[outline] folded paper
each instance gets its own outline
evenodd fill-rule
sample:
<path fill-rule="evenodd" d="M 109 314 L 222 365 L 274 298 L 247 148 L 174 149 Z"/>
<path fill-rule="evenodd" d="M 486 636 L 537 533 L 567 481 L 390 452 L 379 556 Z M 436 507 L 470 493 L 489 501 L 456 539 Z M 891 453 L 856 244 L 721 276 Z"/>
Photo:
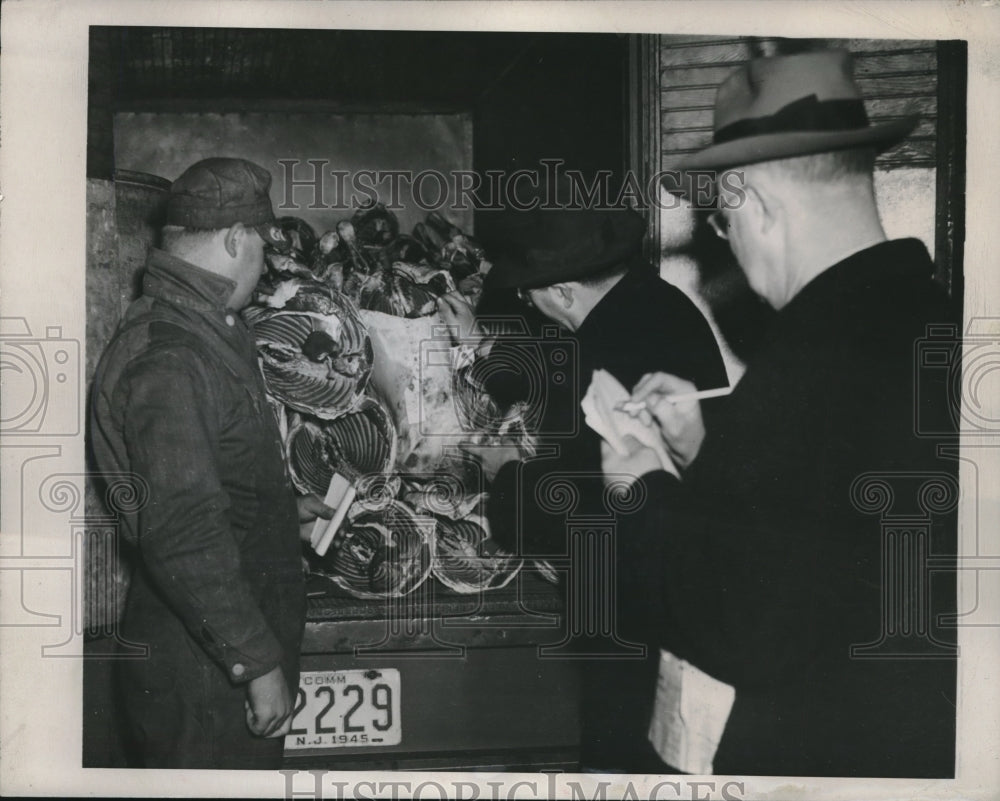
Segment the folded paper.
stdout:
<path fill-rule="evenodd" d="M 648 425 L 617 407 L 629 400 L 630 394 L 609 372 L 600 369 L 594 371 L 590 385 L 581 403 L 587 425 L 596 432 L 620 455 L 626 455 L 629 451 L 624 438 L 631 436 L 655 452 L 664 470 L 679 477 L 679 471 L 667 451 L 656 425 Z"/>

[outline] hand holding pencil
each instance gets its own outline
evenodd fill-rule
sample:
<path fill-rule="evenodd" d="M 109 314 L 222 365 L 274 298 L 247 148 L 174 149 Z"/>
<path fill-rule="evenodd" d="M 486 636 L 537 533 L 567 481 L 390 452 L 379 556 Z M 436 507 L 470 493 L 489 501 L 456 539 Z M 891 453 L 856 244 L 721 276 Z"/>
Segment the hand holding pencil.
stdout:
<path fill-rule="evenodd" d="M 655 421 L 671 456 L 681 467 L 686 467 L 696 458 L 705 434 L 699 400 L 727 394 L 731 391 L 730 387 L 699 392 L 691 382 L 666 373 L 653 373 L 644 375 L 634 388 L 630 400 L 620 405 L 622 411 L 651 423 Z"/>
<path fill-rule="evenodd" d="M 732 387 L 727 387 L 663 396 L 666 401 L 676 404 L 683 401 L 708 399 L 725 396 L 732 392 Z M 623 411 L 631 416 L 635 416 L 644 410 L 648 411 L 649 407 L 646 400 L 630 400 L 615 406 L 617 410 Z"/>

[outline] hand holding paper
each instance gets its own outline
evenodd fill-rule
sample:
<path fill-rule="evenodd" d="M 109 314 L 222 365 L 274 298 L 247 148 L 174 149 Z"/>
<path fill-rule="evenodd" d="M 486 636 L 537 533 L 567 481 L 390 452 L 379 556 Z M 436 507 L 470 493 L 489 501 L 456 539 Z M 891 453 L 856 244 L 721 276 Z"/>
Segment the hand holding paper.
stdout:
<path fill-rule="evenodd" d="M 329 521 L 334 516 L 336 509 L 326 505 L 316 494 L 309 494 L 296 497 L 300 530 L 300 538 L 306 542 L 311 542 L 312 531 L 315 526 L 313 522 L 318 520 Z"/>
<path fill-rule="evenodd" d="M 705 433 L 699 402 L 699 397 L 713 397 L 729 393 L 731 388 L 698 392 L 691 382 L 666 373 L 652 373 L 644 376 L 636 385 L 629 400 L 633 403 L 643 403 L 658 425 L 660 434 L 672 458 L 680 467 L 685 468 L 694 460 L 700 449 Z"/>
<path fill-rule="evenodd" d="M 442 318 L 452 333 L 453 342 L 458 345 L 465 344 L 476 347 L 483 338 L 483 334 L 476 321 L 474 308 L 461 293 L 454 291 L 438 297 L 438 310 Z"/>
<path fill-rule="evenodd" d="M 636 448 L 630 447 L 627 438 L 631 437 L 656 454 L 660 465 L 663 469 L 679 477 L 679 471 L 667 451 L 656 427 L 647 424 L 615 407 L 629 399 L 629 394 L 611 374 L 603 370 L 596 370 L 581 405 L 587 425 L 597 432 L 621 458 L 632 456 Z M 626 458 L 622 463 L 626 467 L 630 461 Z"/>
<path fill-rule="evenodd" d="M 319 518 L 314 524 L 310 538 L 310 544 L 318 555 L 323 556 L 328 550 L 354 499 L 356 492 L 356 487 L 346 478 L 337 472 L 333 474 L 324 502 L 329 507 L 335 509 L 334 514 L 330 520 Z"/>

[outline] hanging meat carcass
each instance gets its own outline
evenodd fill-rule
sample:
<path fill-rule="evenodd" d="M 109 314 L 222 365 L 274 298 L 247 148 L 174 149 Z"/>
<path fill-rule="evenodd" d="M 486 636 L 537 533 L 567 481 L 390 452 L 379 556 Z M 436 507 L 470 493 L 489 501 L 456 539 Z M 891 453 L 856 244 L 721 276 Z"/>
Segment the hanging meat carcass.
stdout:
<path fill-rule="evenodd" d="M 244 312 L 244 317 L 253 329 L 265 381 L 269 392 L 292 409 L 326 419 L 332 419 L 357 408 L 368 382 L 372 367 L 373 353 L 370 337 L 353 304 L 339 292 L 316 282 L 293 279 L 281 283 L 267 299 L 268 307 L 250 306 Z"/>
<path fill-rule="evenodd" d="M 425 223 L 417 223 L 414 227 L 413 232 L 413 236 L 425 249 L 428 255 L 429 260 L 434 263 L 438 263 L 442 261 L 442 251 L 447 240 L 443 237 L 431 226 Z"/>
<path fill-rule="evenodd" d="M 330 551 L 325 557 L 311 557 L 310 564 L 314 571 L 327 576 L 342 589 L 357 598 L 370 599 L 404 596 L 419 587 L 430 575 L 433 560 L 431 549 L 435 524 L 433 519 L 416 515 L 407 505 L 397 500 L 392 500 L 375 510 L 355 506 L 337 534 Z"/>
<path fill-rule="evenodd" d="M 453 350 L 441 333 L 436 298 L 457 288 L 476 304 L 488 264 L 476 242 L 435 212 L 415 228 L 415 236 L 399 235 L 395 216 L 377 204 L 340 223 L 317 240 L 311 228 L 295 218 L 281 219 L 290 246 L 267 251 L 268 272 L 257 288 L 257 307 L 244 312 L 255 331 L 263 372 L 280 416 L 290 473 L 298 490 L 324 496 L 335 472 L 347 478 L 358 492 L 326 556 L 311 555 L 312 569 L 329 576 L 348 593 L 363 598 L 382 598 L 411 592 L 435 570 L 444 584 L 461 593 L 503 587 L 519 570 L 522 560 L 497 549 L 481 516 L 484 485 L 477 463 L 457 446 L 464 441 L 485 445 L 515 442 L 527 456 L 533 445 L 514 409 L 504 412 L 468 378 L 468 366 L 440 360 L 438 340 L 446 353 Z M 433 533 L 436 527 L 443 537 L 435 550 Z"/>
<path fill-rule="evenodd" d="M 400 317 L 414 318 L 432 315 L 437 312 L 437 298 L 455 288 L 450 274 L 446 271 L 424 266 L 397 262 L 387 269 L 383 269 L 369 277 L 360 288 L 358 305 L 362 309 L 376 311 Z"/>
<path fill-rule="evenodd" d="M 375 266 L 362 250 L 352 223 L 347 220 L 342 220 L 336 224 L 336 232 L 339 237 L 341 245 L 346 253 L 353 271 L 365 275 L 369 274 L 374 271 Z"/>
<path fill-rule="evenodd" d="M 276 222 L 285 234 L 289 244 L 287 250 L 288 254 L 298 261 L 307 263 L 311 257 L 317 240 L 315 232 L 310 224 L 301 218 L 292 216 L 277 218 Z"/>
<path fill-rule="evenodd" d="M 361 402 L 357 410 L 332 420 L 322 420 L 295 413 L 290 414 L 286 442 L 286 455 L 293 483 L 302 491 L 324 497 L 334 473 L 339 473 L 355 485 L 363 476 L 386 475 L 392 472 L 395 466 L 398 435 L 387 411 L 377 399 L 366 397 Z"/>
<path fill-rule="evenodd" d="M 311 270 L 317 279 L 339 291 L 343 289 L 345 270 L 344 256 L 341 250 L 340 235 L 335 231 L 327 231 L 319 239 L 313 251 L 311 263 Z"/>
<path fill-rule="evenodd" d="M 382 248 L 394 240 L 399 233 L 399 224 L 396 215 L 390 211 L 380 202 L 374 202 L 356 211 L 351 220 L 359 246 L 364 247 Z"/>
<path fill-rule="evenodd" d="M 421 513 L 454 520 L 464 518 L 474 513 L 482 512 L 482 506 L 486 497 L 486 492 L 471 492 L 454 473 L 441 472 L 428 476 L 419 476 L 409 475 L 404 478 L 400 497 L 417 511 Z"/>
<path fill-rule="evenodd" d="M 396 262 L 404 262 L 410 264 L 429 264 L 431 261 L 426 247 L 413 236 L 402 234 L 393 239 L 384 249 L 386 263 L 390 265 Z"/>
<path fill-rule="evenodd" d="M 491 538 L 487 521 L 482 517 L 473 515 L 460 520 L 438 518 L 436 535 L 434 539 L 434 558 L 432 571 L 435 577 L 455 592 L 470 593 L 503 587 L 510 582 L 521 568 L 523 560 L 504 551 Z"/>
<path fill-rule="evenodd" d="M 476 272 L 458 281 L 456 287 L 459 292 L 468 300 L 473 309 L 477 308 L 481 299 L 484 289 L 484 283 L 485 273 L 481 272 Z"/>
<path fill-rule="evenodd" d="M 360 314 L 369 328 L 376 356 L 370 386 L 385 402 L 400 434 L 399 463 L 402 471 L 426 481 L 442 475 L 459 482 L 463 494 L 475 494 L 483 490 L 483 479 L 475 460 L 461 450 L 461 443 L 487 445 L 514 440 L 525 456 L 533 453 L 533 442 L 520 420 L 519 409 L 500 410 L 476 384 L 468 380 L 468 365 L 456 367 L 457 350 L 452 345 L 440 314 L 409 320 L 365 309 Z"/>
<path fill-rule="evenodd" d="M 437 245 L 438 260 L 451 271 L 456 282 L 476 272 L 483 257 L 482 249 L 453 224 L 437 212 L 431 212 L 427 215 L 425 234 L 434 233 L 432 239 Z"/>

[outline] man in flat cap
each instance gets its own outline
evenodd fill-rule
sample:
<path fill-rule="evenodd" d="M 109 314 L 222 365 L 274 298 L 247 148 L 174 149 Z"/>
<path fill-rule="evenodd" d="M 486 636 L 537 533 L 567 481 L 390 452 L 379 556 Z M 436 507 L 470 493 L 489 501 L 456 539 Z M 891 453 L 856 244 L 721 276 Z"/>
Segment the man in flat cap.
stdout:
<path fill-rule="evenodd" d="M 698 773 L 834 776 L 948 777 L 954 772 L 956 678 L 954 632 L 941 624 L 956 605 L 953 573 L 928 570 L 926 557 L 955 554 L 956 534 L 947 496 L 956 490 L 954 461 L 936 457 L 936 444 L 915 432 L 916 346 L 930 324 L 953 320 L 946 294 L 932 279 L 933 265 L 922 243 L 914 239 L 888 241 L 879 218 L 873 186 L 874 156 L 912 131 L 915 119 L 869 125 L 848 52 L 819 51 L 752 61 L 734 72 L 717 90 L 714 143 L 682 164 L 685 169 L 733 171 L 721 184 L 742 187 L 740 203 L 723 201 L 709 222 L 727 241 L 752 287 L 778 314 L 731 396 L 716 400 L 704 424 L 698 401 L 670 399 L 694 389 L 688 380 L 669 374 L 650 375 L 634 388 L 633 401 L 645 401 L 681 471 L 681 481 L 661 470 L 652 450 L 637 445 L 626 458 L 603 446 L 604 470 L 641 476 L 649 500 L 625 525 L 647 536 L 659 531 L 664 543 L 662 580 L 645 591 L 662 595 L 660 686 L 649 735 L 667 769 Z M 900 541 L 884 531 L 878 513 L 908 514 L 923 520 Z M 946 419 L 947 392 L 920 376 L 921 402 Z M 933 485 L 941 495 L 932 503 L 926 495 Z"/>
<path fill-rule="evenodd" d="M 675 373 L 703 389 L 727 385 L 727 373 L 715 338 L 703 315 L 682 291 L 662 280 L 639 256 L 646 225 L 638 213 L 624 208 L 605 210 L 567 207 L 520 212 L 506 251 L 487 276 L 487 293 L 513 289 L 561 335 L 485 341 L 474 325 L 472 308 L 456 293 L 441 300 L 442 315 L 464 337 L 462 341 L 489 353 L 471 369 L 493 396 L 505 403 L 535 399 L 539 437 L 539 457 L 523 462 L 515 448 L 476 448 L 490 485 L 488 516 L 493 536 L 504 545 L 530 556 L 566 557 L 568 550 L 568 513 L 548 511 L 538 497 L 548 479 L 562 478 L 574 486 L 579 503 L 569 513 L 576 517 L 609 514 L 603 500 L 599 436 L 584 424 L 580 405 L 596 369 L 604 369 L 629 388 L 645 374 L 659 370 Z M 646 764 L 651 750 L 645 738 L 656 674 L 657 648 L 648 648 L 646 659 L 628 659 L 619 654 L 585 663 L 582 754 L 583 766 L 593 770 L 637 772 Z M 647 569 L 649 561 L 641 557 L 627 564 L 617 560 L 617 597 L 594 599 L 611 607 L 616 615 L 616 635 L 637 644 L 647 642 L 652 608 L 631 589 L 640 585 L 632 574 Z"/>
<path fill-rule="evenodd" d="M 90 431 L 95 459 L 102 472 L 130 473 L 149 490 L 146 506 L 125 519 L 124 533 L 139 554 L 125 606 L 123 638 L 148 647 L 148 657 L 121 662 L 121 691 L 136 757 L 143 767 L 279 768 L 296 690 L 305 605 L 299 539 L 299 521 L 331 512 L 313 497 L 297 500 L 285 471 L 277 423 L 266 401 L 253 338 L 239 317 L 264 269 L 264 242 L 284 243 L 269 201 L 270 174 L 264 169 L 243 159 L 211 158 L 189 167 L 171 186 L 161 250 L 150 251 L 140 299 L 133 302 L 97 368 L 93 392 Z"/>

